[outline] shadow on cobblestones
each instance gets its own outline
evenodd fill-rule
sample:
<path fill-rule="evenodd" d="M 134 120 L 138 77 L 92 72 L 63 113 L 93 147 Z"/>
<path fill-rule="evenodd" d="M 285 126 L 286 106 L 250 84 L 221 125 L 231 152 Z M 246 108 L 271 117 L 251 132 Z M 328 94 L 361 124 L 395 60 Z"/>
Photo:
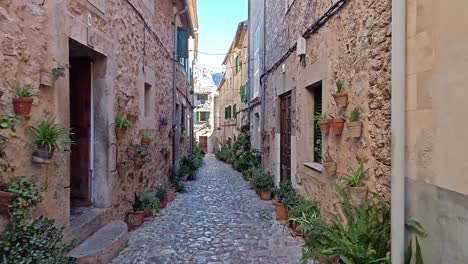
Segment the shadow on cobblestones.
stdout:
<path fill-rule="evenodd" d="M 155 218 L 148 221 L 141 228 L 129 234 L 129 244 L 112 263 L 118 264 L 131 263 L 266 263 L 276 263 L 280 264 L 299 263 L 303 243 L 300 239 L 291 237 L 282 224 L 275 220 L 272 202 L 261 201 L 242 178 L 240 174 L 227 165 L 217 160 L 211 155 L 207 155 L 205 159 L 205 165 L 199 172 L 197 181 L 188 184 L 188 192 L 184 194 L 179 194 L 175 200 Z"/>

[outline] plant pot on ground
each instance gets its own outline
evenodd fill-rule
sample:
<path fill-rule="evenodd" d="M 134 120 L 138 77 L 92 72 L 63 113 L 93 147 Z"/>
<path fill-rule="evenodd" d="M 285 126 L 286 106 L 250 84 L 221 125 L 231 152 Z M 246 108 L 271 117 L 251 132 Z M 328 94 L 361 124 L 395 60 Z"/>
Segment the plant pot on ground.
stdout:
<path fill-rule="evenodd" d="M 167 195 L 168 197 L 168 201 L 171 202 L 175 199 L 175 196 L 177 191 L 176 187 L 172 187 L 169 191 Z"/>
<path fill-rule="evenodd" d="M 168 192 L 168 188 L 162 185 L 158 185 L 155 190 L 155 195 L 160 201 L 160 208 L 165 208 L 167 205 L 168 201 L 167 196 Z"/>
<path fill-rule="evenodd" d="M 160 201 L 158 197 L 153 193 L 143 193 L 138 195 L 136 194 L 135 193 L 134 210 L 139 211 L 144 211 L 144 217 L 147 217 L 156 216 L 160 209 Z"/>
<path fill-rule="evenodd" d="M 124 118 L 119 114 L 117 114 L 115 118 L 115 132 L 116 138 L 117 140 L 121 140 L 125 138 L 126 135 L 128 130 L 132 128 L 132 123 L 128 120 Z"/>
<path fill-rule="evenodd" d="M 334 118 L 329 120 L 330 126 L 330 133 L 333 135 L 337 136 L 342 135 L 342 133 L 344 125 L 344 120 L 341 118 Z"/>
<path fill-rule="evenodd" d="M 336 83 L 337 92 L 332 94 L 337 106 L 340 107 L 346 107 L 348 103 L 348 93 L 344 91 L 344 83 L 342 80 L 338 80 Z"/>
<path fill-rule="evenodd" d="M 127 213 L 126 218 L 127 226 L 129 231 L 133 230 L 138 227 L 142 225 L 144 217 L 145 212 L 143 211 L 132 211 Z"/>
<path fill-rule="evenodd" d="M 275 199 L 274 203 L 275 207 L 276 215 L 277 220 L 287 220 L 288 218 L 288 205 L 293 204 L 295 199 L 297 195 L 290 182 L 286 181 L 287 182 L 280 182 L 279 187 L 275 188 L 274 193 Z"/>
<path fill-rule="evenodd" d="M 266 173 L 260 172 L 255 175 L 254 176 L 256 187 L 259 191 L 260 198 L 263 200 L 271 200 L 272 198 L 272 191 L 274 187 L 273 177 L 270 174 Z"/>
<path fill-rule="evenodd" d="M 330 134 L 329 133 L 330 127 L 329 119 L 328 121 L 327 116 L 324 112 L 323 114 L 316 114 L 318 115 L 314 116 L 314 120 L 319 127 L 321 131 L 321 134 L 326 135 Z"/>
<path fill-rule="evenodd" d="M 71 138 L 70 140 L 71 133 L 69 129 L 61 127 L 59 124 L 56 124 L 53 118 L 48 118 L 40 123 L 37 127 L 31 126 L 27 128 L 27 129 L 32 136 L 34 141 L 33 146 L 34 151 L 32 155 L 32 161 L 35 163 L 42 163 L 46 164 L 51 159 L 53 155 L 56 150 L 69 150 L 72 143 Z"/>
<path fill-rule="evenodd" d="M 31 88 L 29 86 L 25 85 L 21 85 L 15 82 L 10 84 L 14 87 L 16 94 L 16 98 L 13 99 L 13 101 L 14 111 L 17 116 L 29 116 L 31 111 L 32 106 L 34 99 L 32 98 L 36 95 L 35 94 L 31 92 Z"/>
<path fill-rule="evenodd" d="M 352 111 L 350 115 L 349 119 L 346 123 L 347 130 L 349 137 L 353 138 L 357 138 L 361 137 L 362 132 L 363 122 L 359 121 L 360 115 L 360 109 L 356 106 Z"/>
<path fill-rule="evenodd" d="M 47 183 L 43 183 L 35 176 L 30 177 L 22 176 L 10 178 L 8 182 L 0 184 L 0 213 L 10 215 L 13 219 L 20 220 L 24 219 L 30 215 L 33 211 L 43 200 L 43 194 L 47 187 Z"/>
<path fill-rule="evenodd" d="M 348 168 L 348 172 L 346 175 L 342 176 L 339 182 L 339 186 L 347 191 L 349 198 L 351 204 L 356 207 L 359 207 L 366 202 L 367 198 L 368 188 L 363 181 L 365 174 L 367 170 L 364 170 L 363 164 L 360 164 L 357 169 Z"/>

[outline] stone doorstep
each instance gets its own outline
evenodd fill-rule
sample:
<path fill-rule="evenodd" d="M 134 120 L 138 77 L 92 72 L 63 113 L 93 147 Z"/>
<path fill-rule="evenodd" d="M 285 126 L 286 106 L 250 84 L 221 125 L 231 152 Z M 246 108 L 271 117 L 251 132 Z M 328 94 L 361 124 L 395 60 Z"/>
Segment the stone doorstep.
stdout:
<path fill-rule="evenodd" d="M 98 263 L 103 264 L 111 262 L 127 244 L 128 238 L 127 224 L 125 222 L 118 220 L 114 220 L 107 224 L 85 240 L 85 241 L 71 251 L 70 256 L 74 257 L 78 259 L 78 264 L 94 264 Z"/>
<path fill-rule="evenodd" d="M 70 227 L 65 230 L 65 234 L 64 239 L 66 241 L 76 240 L 78 244 L 82 243 L 86 239 L 102 227 L 103 227 L 106 222 L 105 217 L 105 210 L 103 209 L 92 208 L 87 211 L 71 221 L 70 223 Z"/>

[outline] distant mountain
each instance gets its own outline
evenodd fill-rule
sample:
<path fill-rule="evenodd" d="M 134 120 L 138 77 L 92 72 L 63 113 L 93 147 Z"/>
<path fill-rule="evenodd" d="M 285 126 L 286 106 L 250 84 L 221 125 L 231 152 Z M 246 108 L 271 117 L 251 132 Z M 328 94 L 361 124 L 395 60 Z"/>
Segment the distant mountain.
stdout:
<path fill-rule="evenodd" d="M 215 72 L 211 73 L 213 81 L 214 82 L 217 87 L 221 81 L 223 74 L 218 72 L 219 73 L 213 73 Z"/>

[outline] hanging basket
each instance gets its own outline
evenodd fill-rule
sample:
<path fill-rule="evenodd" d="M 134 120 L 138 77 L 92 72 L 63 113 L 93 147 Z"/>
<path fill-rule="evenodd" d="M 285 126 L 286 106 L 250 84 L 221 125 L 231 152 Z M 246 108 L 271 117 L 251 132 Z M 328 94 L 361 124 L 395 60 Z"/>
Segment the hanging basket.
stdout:
<path fill-rule="evenodd" d="M 344 120 L 340 118 L 336 118 L 338 119 L 332 119 L 328 122 L 330 122 L 330 132 L 331 134 L 336 136 L 341 135 L 343 130 L 344 124 Z"/>
<path fill-rule="evenodd" d="M 362 133 L 363 122 L 361 121 L 357 121 L 359 122 L 347 122 L 346 124 L 347 130 L 349 137 L 353 138 L 357 138 L 361 137 Z"/>
<path fill-rule="evenodd" d="M 333 93 L 332 95 L 335 101 L 337 106 L 340 107 L 346 107 L 348 103 L 348 93 L 346 92 L 343 92 L 339 93 Z"/>
<path fill-rule="evenodd" d="M 319 127 L 321 131 L 322 134 L 324 135 L 328 135 L 329 133 L 330 128 L 330 124 L 329 120 L 322 120 L 324 121 L 319 121 Z"/>
<path fill-rule="evenodd" d="M 53 73 L 45 71 L 41 71 L 40 76 L 40 84 L 43 86 L 49 87 L 53 87 L 58 77 L 53 74 Z"/>

